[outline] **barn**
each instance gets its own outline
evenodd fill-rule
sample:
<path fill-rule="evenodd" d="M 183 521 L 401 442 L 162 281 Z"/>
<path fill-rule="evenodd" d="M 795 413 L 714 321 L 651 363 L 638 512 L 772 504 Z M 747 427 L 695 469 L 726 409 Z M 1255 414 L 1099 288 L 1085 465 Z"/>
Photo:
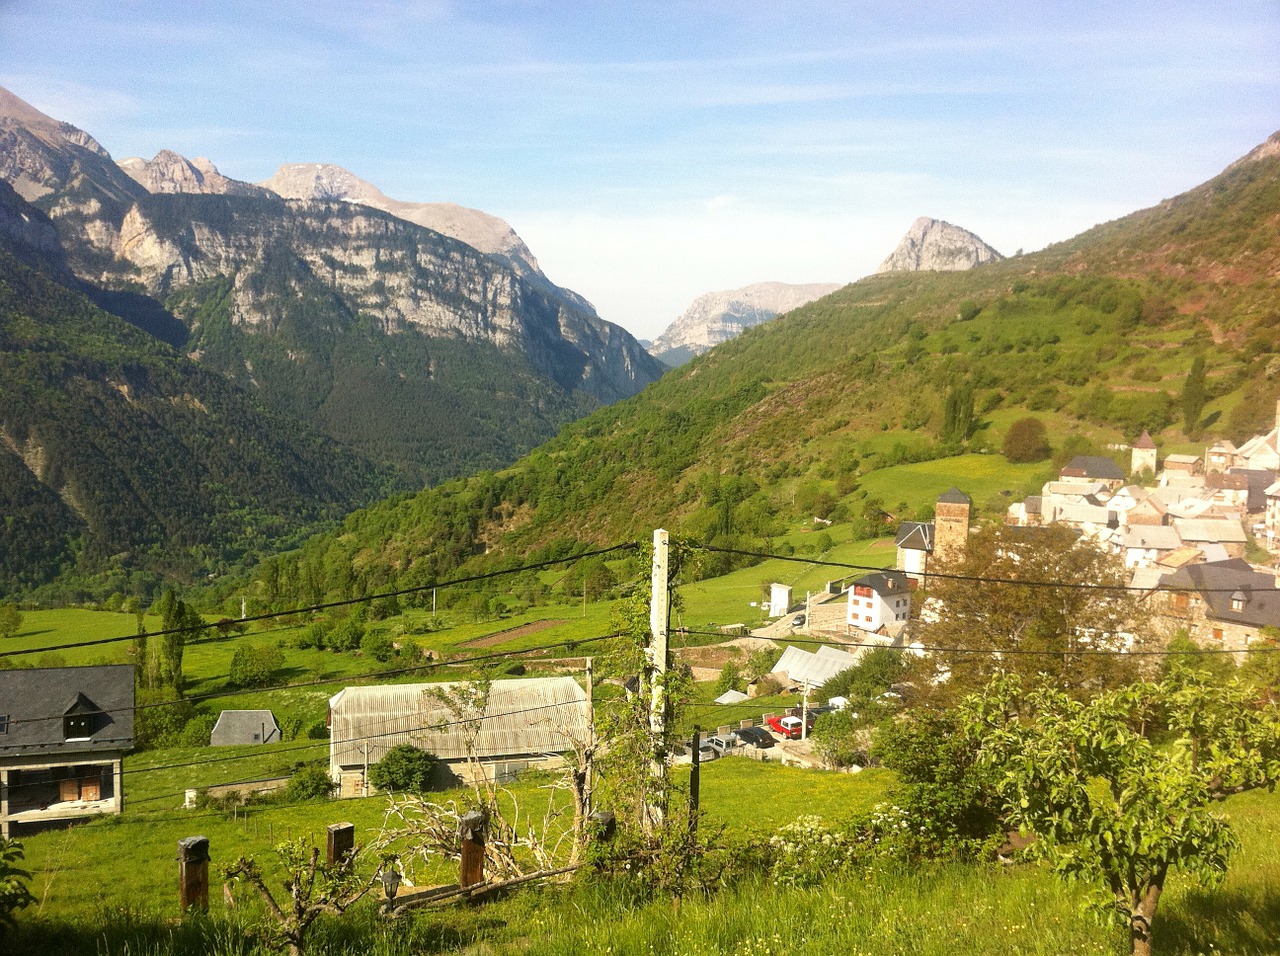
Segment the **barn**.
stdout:
<path fill-rule="evenodd" d="M 421 683 L 346 687 L 329 701 L 330 773 L 342 798 L 369 794 L 368 769 L 396 745 L 409 744 L 434 754 L 442 762 L 441 786 L 459 782 L 477 782 L 481 777 L 502 782 L 529 768 L 553 768 L 565 766 L 564 753 L 581 750 L 589 736 L 588 703 L 585 691 L 572 676 L 497 680 L 485 685 L 462 682 Z"/>

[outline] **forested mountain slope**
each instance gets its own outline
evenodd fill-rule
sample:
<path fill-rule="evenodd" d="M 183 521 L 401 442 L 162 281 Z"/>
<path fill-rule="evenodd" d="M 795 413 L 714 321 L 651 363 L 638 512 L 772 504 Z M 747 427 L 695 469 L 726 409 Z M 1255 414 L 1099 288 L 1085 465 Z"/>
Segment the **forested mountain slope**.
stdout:
<path fill-rule="evenodd" d="M 225 570 L 249 557 L 259 556 L 322 520 L 331 520 L 372 499 L 390 478 L 343 448 L 265 411 L 222 376 L 201 367 L 154 338 L 96 307 L 80 294 L 54 282 L 0 250 L 0 516 L 0 595 L 34 588 L 65 572 L 64 583 L 96 576 L 114 590 L 131 593 L 131 574 L 190 579 Z"/>
<path fill-rule="evenodd" d="M 1187 440 L 1186 430 L 1243 438 L 1272 416 L 1280 386 L 1280 156 L 1262 155 L 1171 201 L 1103 226 L 1051 249 L 958 273 L 914 273 L 872 276 L 711 350 L 637 396 L 575 423 L 511 468 L 382 504 L 350 516 L 343 531 L 309 542 L 302 555 L 338 591 L 427 582 L 464 564 L 513 560 L 516 556 L 571 551 L 575 542 L 611 543 L 659 525 L 721 543 L 766 539 L 790 520 L 815 514 L 858 516 L 869 504 L 858 486 L 861 476 L 886 465 L 974 450 L 996 451 L 1010 422 L 1031 413 L 1047 420 L 1055 446 L 1073 437 L 1098 443 L 1130 441 L 1147 428 L 1162 443 Z M 1179 400 L 1190 366 L 1197 355 L 1207 362 L 1205 417 L 1184 426 Z M 949 410 L 966 403 L 972 412 L 958 421 Z"/>

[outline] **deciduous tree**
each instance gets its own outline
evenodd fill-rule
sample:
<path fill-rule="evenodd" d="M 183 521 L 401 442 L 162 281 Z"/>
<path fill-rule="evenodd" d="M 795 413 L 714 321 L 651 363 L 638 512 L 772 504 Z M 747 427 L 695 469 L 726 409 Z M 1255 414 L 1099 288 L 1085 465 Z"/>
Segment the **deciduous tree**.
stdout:
<path fill-rule="evenodd" d="M 1104 552 L 1076 532 L 1063 526 L 1016 528 L 1001 525 L 984 528 L 969 536 L 964 560 L 948 570 L 956 575 L 932 579 L 922 632 L 926 647 L 936 648 L 919 663 L 932 681 L 930 694 L 944 703 L 983 686 L 997 670 L 1040 676 L 1076 697 L 1128 682 L 1136 676 L 1136 660 L 1121 653 L 1130 643 L 1143 643 L 1144 630 L 1132 596 L 1125 589 L 1125 572 L 1119 557 Z"/>
<path fill-rule="evenodd" d="M 997 771 L 994 778 L 1011 823 L 1037 836 L 1033 852 L 1048 860 L 1062 877 L 1096 887 L 1092 902 L 1116 913 L 1129 926 L 1133 954 L 1149 956 L 1159 901 L 1171 872 L 1177 868 L 1211 886 L 1221 881 L 1236 840 L 1227 821 L 1212 811 L 1213 803 L 1249 789 L 1273 788 L 1280 779 L 1280 710 L 1274 702 L 1262 702 L 1242 684 L 1211 679 L 1202 672 L 1180 669 L 1160 683 L 1143 682 L 1110 691 L 1083 702 L 1045 685 L 1032 689 L 1015 675 L 1000 675 L 960 708 L 967 731 L 980 741 L 982 761 Z M 1174 739 L 1155 743 L 1152 733 L 1166 728 Z"/>

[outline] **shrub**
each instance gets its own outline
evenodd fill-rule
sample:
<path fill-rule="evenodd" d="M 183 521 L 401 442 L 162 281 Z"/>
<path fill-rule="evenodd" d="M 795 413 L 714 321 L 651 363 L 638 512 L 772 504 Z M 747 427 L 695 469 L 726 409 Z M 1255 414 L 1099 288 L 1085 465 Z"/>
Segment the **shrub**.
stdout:
<path fill-rule="evenodd" d="M 372 631 L 364 635 L 360 642 L 360 648 L 363 654 L 370 656 L 381 662 L 387 662 L 394 656 L 395 650 L 393 640 L 384 633 L 377 631 Z"/>
<path fill-rule="evenodd" d="M 229 682 L 237 687 L 258 687 L 267 686 L 272 683 L 275 673 L 284 663 L 284 654 L 278 647 L 271 645 L 260 646 L 244 645 L 236 650 L 229 667 Z"/>
<path fill-rule="evenodd" d="M 383 758 L 369 768 L 369 780 L 374 787 L 382 791 L 405 791 L 419 793 L 430 789 L 431 779 L 438 760 L 433 754 L 408 744 L 400 744 L 390 749 Z"/>
<path fill-rule="evenodd" d="M 818 816 L 803 815 L 781 827 L 768 843 L 775 854 L 771 874 L 773 882 L 778 886 L 805 887 L 819 884 L 853 865 L 858 851 L 847 834 L 828 828 Z"/>
<path fill-rule="evenodd" d="M 199 715 L 188 721 L 177 736 L 177 741 L 180 746 L 187 747 L 203 747 L 209 745 L 211 732 L 216 722 L 216 718 L 212 715 Z"/>
<path fill-rule="evenodd" d="M 293 773 L 285 790 L 286 800 L 297 801 L 329 797 L 336 786 L 325 771 L 318 767 L 303 767 Z"/>

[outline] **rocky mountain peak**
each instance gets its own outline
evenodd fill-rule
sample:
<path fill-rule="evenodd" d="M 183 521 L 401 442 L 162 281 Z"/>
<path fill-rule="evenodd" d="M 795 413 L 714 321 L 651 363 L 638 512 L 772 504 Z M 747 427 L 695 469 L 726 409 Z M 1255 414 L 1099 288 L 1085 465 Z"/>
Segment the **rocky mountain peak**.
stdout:
<path fill-rule="evenodd" d="M 507 222 L 493 215 L 451 203 L 416 203 L 393 199 L 383 194 L 377 187 L 339 166 L 322 163 L 290 163 L 281 165 L 273 177 L 258 184 L 287 199 L 311 199 L 348 201 L 371 207 L 461 241 L 486 254 L 501 259 L 522 275 L 543 276 L 534 255 Z"/>
<path fill-rule="evenodd" d="M 881 273 L 899 271 L 963 271 L 988 262 L 1001 261 L 1004 257 L 972 232 L 946 222 L 922 216 L 914 222 L 891 255 L 883 261 L 877 271 Z"/>
<path fill-rule="evenodd" d="M 1280 130 L 1270 136 L 1267 140 L 1227 167 L 1228 171 L 1275 156 L 1280 156 Z"/>
<path fill-rule="evenodd" d="M 226 177 L 220 173 L 211 161 L 203 157 L 190 160 L 173 151 L 164 149 L 149 161 L 136 157 L 124 158 L 118 164 L 131 178 L 152 193 L 195 193 L 229 195 L 262 195 L 267 192 L 260 187 Z"/>
<path fill-rule="evenodd" d="M 133 185 L 110 181 L 114 166 L 107 151 L 89 134 L 70 124 L 53 119 L 4 88 L 0 86 L 0 178 L 10 183 L 23 200 L 33 201 L 54 191 L 80 177 L 90 180 L 107 195 L 127 194 Z"/>
<path fill-rule="evenodd" d="M 805 284 L 790 284 L 778 282 L 761 282 L 735 290 L 705 293 L 697 298 L 648 348 L 651 354 L 670 365 L 676 365 L 705 352 L 716 345 L 734 338 L 747 328 L 773 319 L 838 289 L 840 285 L 827 283 Z"/>

